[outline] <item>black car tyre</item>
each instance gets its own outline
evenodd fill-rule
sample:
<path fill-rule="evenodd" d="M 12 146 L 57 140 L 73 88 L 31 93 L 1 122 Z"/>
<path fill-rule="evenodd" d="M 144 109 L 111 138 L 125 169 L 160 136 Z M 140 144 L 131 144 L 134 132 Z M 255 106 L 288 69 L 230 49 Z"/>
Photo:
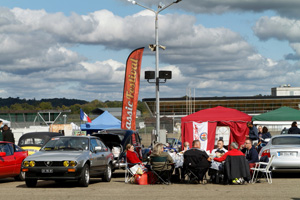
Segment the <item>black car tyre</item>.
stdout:
<path fill-rule="evenodd" d="M 88 187 L 89 183 L 90 176 L 89 169 L 89 165 L 87 164 L 85 164 L 81 173 L 81 177 L 79 181 L 79 185 L 83 187 Z"/>
<path fill-rule="evenodd" d="M 112 173 L 112 168 L 111 164 L 108 164 L 104 174 L 102 180 L 106 182 L 110 182 L 111 181 Z"/>
<path fill-rule="evenodd" d="M 37 183 L 37 180 L 33 179 L 28 179 L 30 180 L 25 180 L 27 188 L 28 187 L 36 187 Z"/>
<path fill-rule="evenodd" d="M 23 172 L 21 171 L 19 175 L 14 177 L 15 180 L 18 181 L 24 181 L 25 179 L 25 172 Z"/>

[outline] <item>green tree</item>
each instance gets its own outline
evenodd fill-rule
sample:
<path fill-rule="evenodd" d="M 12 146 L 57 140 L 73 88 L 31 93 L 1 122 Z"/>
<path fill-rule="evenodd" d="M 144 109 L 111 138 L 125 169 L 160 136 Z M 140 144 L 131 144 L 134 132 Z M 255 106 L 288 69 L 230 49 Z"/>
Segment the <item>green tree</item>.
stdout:
<path fill-rule="evenodd" d="M 21 104 L 17 103 L 14 104 L 10 106 L 10 110 L 23 110 L 23 108 Z"/>
<path fill-rule="evenodd" d="M 76 114 L 80 113 L 80 111 L 81 105 L 77 104 L 70 106 L 71 112 L 71 114 Z"/>
<path fill-rule="evenodd" d="M 38 107 L 39 107 L 39 110 L 49 110 L 53 109 L 52 104 L 49 102 L 41 102 Z"/>

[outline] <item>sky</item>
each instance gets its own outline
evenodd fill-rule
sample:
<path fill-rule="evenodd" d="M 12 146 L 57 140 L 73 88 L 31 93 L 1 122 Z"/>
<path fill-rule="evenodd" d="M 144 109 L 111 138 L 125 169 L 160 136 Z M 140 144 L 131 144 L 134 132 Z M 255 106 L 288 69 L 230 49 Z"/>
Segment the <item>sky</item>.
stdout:
<path fill-rule="evenodd" d="M 144 71 L 155 70 L 155 52 L 151 52 L 147 45 L 155 43 L 154 13 L 126 0 L 53 0 L 49 1 L 33 0 L 0 0 L 0 98 L 16 97 L 28 99 L 57 98 L 67 98 L 91 101 L 97 99 L 103 101 L 122 100 L 126 61 L 129 54 L 135 49 L 145 46 L 141 69 L 139 99 L 148 98 L 155 98 L 155 85 L 147 82 L 144 78 Z M 300 87 L 299 79 L 300 75 L 300 0 L 294 0 L 194 0 L 183 0 L 161 11 L 158 18 L 158 27 L 159 44 L 167 47 L 159 52 L 159 70 L 172 70 L 172 79 L 160 85 L 160 98 L 184 97 L 189 89 L 192 96 L 201 97 L 270 95 L 272 87 L 289 84 L 293 87 Z M 169 5 L 173 0 L 137 0 L 138 3 L 154 10 L 158 10 L 158 5 Z"/>

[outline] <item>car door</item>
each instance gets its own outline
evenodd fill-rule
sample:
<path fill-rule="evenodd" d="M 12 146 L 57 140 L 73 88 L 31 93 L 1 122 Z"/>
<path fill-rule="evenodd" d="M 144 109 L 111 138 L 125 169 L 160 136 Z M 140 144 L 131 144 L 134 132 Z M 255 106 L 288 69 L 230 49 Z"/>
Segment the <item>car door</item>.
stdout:
<path fill-rule="evenodd" d="M 97 143 L 98 143 L 100 147 L 101 145 L 101 169 L 104 170 L 105 170 L 108 163 L 108 161 L 110 153 L 108 147 L 106 147 L 106 146 L 101 140 L 97 139 Z"/>
<path fill-rule="evenodd" d="M 103 153 L 100 151 L 95 151 L 95 147 L 99 145 L 96 138 L 92 138 L 91 141 L 90 150 L 92 155 L 91 156 L 91 160 L 90 173 L 94 175 L 100 173 L 102 168 Z"/>
<path fill-rule="evenodd" d="M 16 164 L 15 158 L 13 154 L 12 150 L 9 144 L 7 143 L 3 145 L 2 144 L 1 151 L 6 153 L 6 156 L 0 158 L 0 167 L 1 171 L 0 176 L 2 177 L 6 177 L 11 176 L 15 174 L 15 162 Z"/>
<path fill-rule="evenodd" d="M 22 150 L 22 149 L 16 145 L 12 144 L 10 144 L 12 147 L 14 152 L 15 162 L 15 172 L 13 173 L 18 174 L 19 174 L 21 169 L 21 167 L 23 160 L 27 157 L 28 153 L 29 152 L 23 151 Z"/>

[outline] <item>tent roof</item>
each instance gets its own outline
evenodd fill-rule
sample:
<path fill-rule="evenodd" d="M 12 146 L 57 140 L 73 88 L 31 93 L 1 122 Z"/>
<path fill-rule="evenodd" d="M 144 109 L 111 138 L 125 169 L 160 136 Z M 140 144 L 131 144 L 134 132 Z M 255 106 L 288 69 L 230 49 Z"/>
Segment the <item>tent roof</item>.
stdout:
<path fill-rule="evenodd" d="M 281 108 L 259 115 L 253 117 L 253 121 L 299 121 L 300 119 L 300 111 L 289 107 L 281 107 Z"/>
<path fill-rule="evenodd" d="M 192 114 L 182 118 L 182 121 L 251 121 L 251 116 L 250 116 L 247 114 L 242 112 L 235 109 L 228 108 L 220 106 L 217 106 L 217 107 L 201 110 Z"/>
<path fill-rule="evenodd" d="M 120 128 L 121 126 L 121 121 L 113 116 L 108 112 L 106 111 L 103 113 L 95 119 L 90 123 L 82 124 L 80 126 L 82 131 L 83 130 L 98 130 L 107 129 Z"/>

